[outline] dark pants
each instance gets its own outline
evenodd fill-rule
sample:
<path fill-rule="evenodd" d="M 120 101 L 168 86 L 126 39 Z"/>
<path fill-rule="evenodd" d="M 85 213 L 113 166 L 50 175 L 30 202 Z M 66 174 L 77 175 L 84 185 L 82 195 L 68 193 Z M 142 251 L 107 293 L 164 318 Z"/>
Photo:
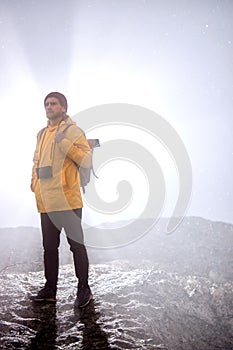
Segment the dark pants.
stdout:
<path fill-rule="evenodd" d="M 41 223 L 43 240 L 44 256 L 44 265 L 46 285 L 56 291 L 58 278 L 59 256 L 60 235 L 62 228 L 64 228 L 69 245 L 72 252 L 76 276 L 77 276 L 80 285 L 88 285 L 88 270 L 89 264 L 86 249 L 84 243 L 82 225 L 81 227 L 82 208 L 79 209 L 46 213 L 41 213 Z"/>

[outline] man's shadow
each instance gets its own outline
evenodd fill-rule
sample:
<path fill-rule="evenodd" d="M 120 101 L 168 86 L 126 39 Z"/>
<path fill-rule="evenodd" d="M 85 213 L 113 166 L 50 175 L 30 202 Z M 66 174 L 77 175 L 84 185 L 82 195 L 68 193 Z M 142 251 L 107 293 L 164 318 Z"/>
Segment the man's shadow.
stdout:
<path fill-rule="evenodd" d="M 39 322 L 32 328 L 36 329 L 36 333 L 35 337 L 31 341 L 28 350 L 53 350 L 57 349 L 56 343 L 56 339 L 59 331 L 57 327 L 56 304 L 40 304 L 34 303 L 32 304 L 34 316 Z M 100 316 L 100 313 L 96 312 L 93 299 L 89 304 L 89 305 L 82 309 L 74 309 L 72 319 L 73 325 L 80 321 L 84 326 L 82 332 L 82 344 L 80 349 L 90 350 L 97 349 L 102 350 L 106 350 L 111 349 L 109 345 L 108 339 L 106 333 L 102 330 L 100 325 L 97 322 Z"/>
<path fill-rule="evenodd" d="M 56 314 L 56 305 L 51 303 L 43 304 L 38 304 L 34 303 L 32 304 L 34 315 L 38 321 L 36 329 L 37 332 L 35 337 L 31 341 L 31 343 L 28 349 L 33 350 L 43 350 L 45 349 L 54 350 L 58 348 L 55 345 L 57 335 Z"/>
<path fill-rule="evenodd" d="M 94 349 L 106 350 L 111 349 L 109 345 L 107 334 L 103 331 L 97 321 L 100 317 L 100 313 L 96 312 L 93 299 L 88 306 L 82 309 L 74 309 L 75 322 L 80 322 L 84 324 L 83 335 L 83 339 L 81 349 L 89 350 Z"/>

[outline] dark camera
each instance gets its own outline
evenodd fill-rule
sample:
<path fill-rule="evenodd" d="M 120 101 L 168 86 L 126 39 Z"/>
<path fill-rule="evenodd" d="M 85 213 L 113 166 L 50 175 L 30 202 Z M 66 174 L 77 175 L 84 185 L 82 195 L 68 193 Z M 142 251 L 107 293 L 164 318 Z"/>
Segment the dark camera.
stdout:
<path fill-rule="evenodd" d="M 44 166 L 46 167 L 42 167 L 36 168 L 36 171 L 38 179 L 44 179 L 51 178 L 53 175 L 52 170 L 52 166 Z"/>

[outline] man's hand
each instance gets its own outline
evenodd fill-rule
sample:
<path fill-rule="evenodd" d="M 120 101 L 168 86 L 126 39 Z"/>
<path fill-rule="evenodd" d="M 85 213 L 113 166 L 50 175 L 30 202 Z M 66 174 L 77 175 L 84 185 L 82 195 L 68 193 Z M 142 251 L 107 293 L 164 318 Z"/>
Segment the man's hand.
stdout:
<path fill-rule="evenodd" d="M 55 142 L 59 143 L 65 138 L 65 134 L 62 132 L 56 132 L 54 137 L 55 141 Z"/>

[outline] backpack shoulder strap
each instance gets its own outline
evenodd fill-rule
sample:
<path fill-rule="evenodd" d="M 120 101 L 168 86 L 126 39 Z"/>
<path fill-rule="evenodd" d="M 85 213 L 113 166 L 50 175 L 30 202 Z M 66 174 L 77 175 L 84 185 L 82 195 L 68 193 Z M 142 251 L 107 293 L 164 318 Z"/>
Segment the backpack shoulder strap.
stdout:
<path fill-rule="evenodd" d="M 63 130 L 61 131 L 64 133 L 72 126 L 76 126 L 73 124 L 67 124 Z"/>

